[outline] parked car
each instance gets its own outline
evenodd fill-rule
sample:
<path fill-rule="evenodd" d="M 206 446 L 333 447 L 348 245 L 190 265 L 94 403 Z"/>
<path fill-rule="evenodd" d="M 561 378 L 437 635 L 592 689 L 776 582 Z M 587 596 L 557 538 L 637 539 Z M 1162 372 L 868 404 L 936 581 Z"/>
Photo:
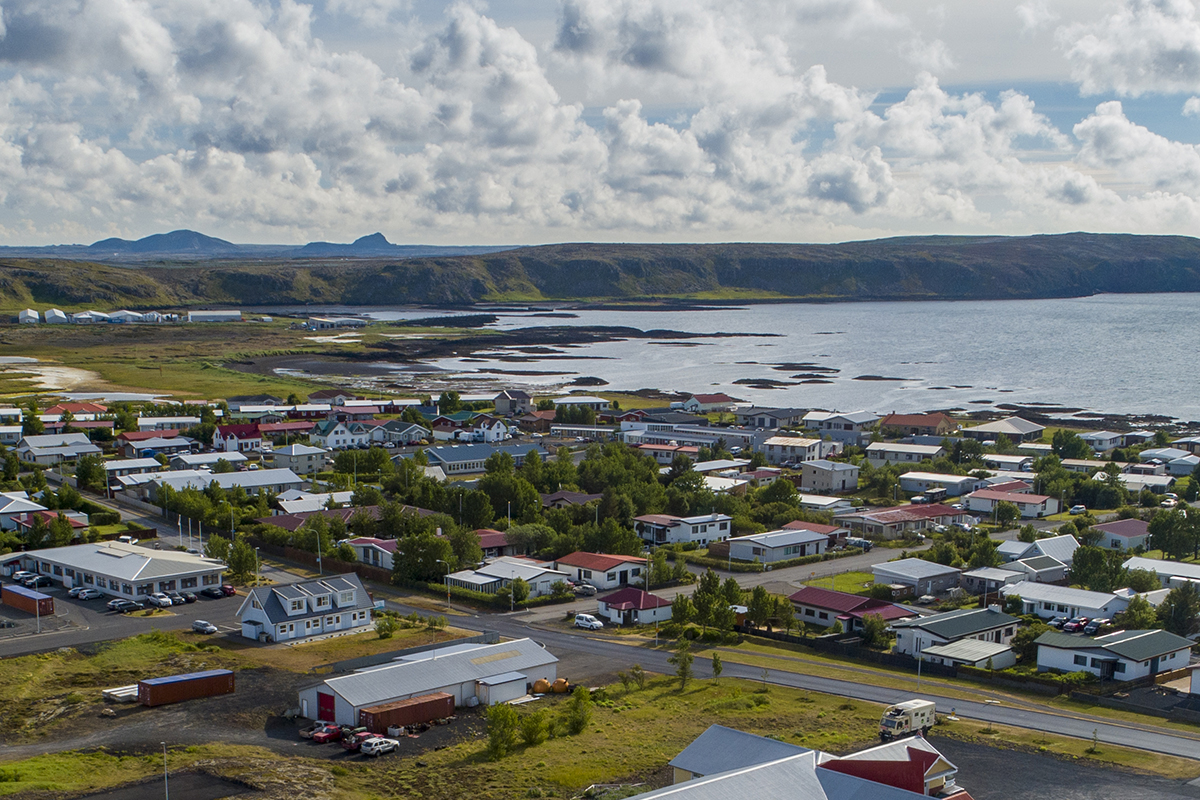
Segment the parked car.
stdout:
<path fill-rule="evenodd" d="M 1086 506 L 1081 504 L 1077 504 L 1070 507 L 1069 512 L 1070 515 L 1079 515 L 1086 514 L 1087 510 Z"/>
<path fill-rule="evenodd" d="M 175 591 L 170 591 L 165 593 L 172 602 L 173 605 L 182 605 L 187 603 L 186 599 L 179 593 Z"/>
<path fill-rule="evenodd" d="M 386 753 L 395 751 L 399 744 L 398 740 L 376 736 L 363 742 L 360 749 L 363 755 L 375 757 Z"/>
<path fill-rule="evenodd" d="M 107 603 L 106 606 L 108 610 L 115 611 L 121 603 L 128 602 L 123 598 L 114 598 Z"/>
<path fill-rule="evenodd" d="M 924 605 L 928 605 L 937 602 L 936 596 L 927 594 L 919 597 L 916 601 L 917 604 Z"/>
<path fill-rule="evenodd" d="M 1069 621 L 1069 618 L 1065 616 L 1059 616 L 1052 619 L 1047 623 L 1052 627 L 1057 628 L 1062 628 L 1065 623 Z"/>
<path fill-rule="evenodd" d="M 330 742 L 340 741 L 341 737 L 341 728 L 334 725 L 327 725 L 312 734 L 311 738 L 315 743 L 322 744 Z"/>
<path fill-rule="evenodd" d="M 585 629 L 592 630 L 602 629 L 604 626 L 600 620 L 589 614 L 577 614 L 574 619 L 574 626 Z"/>
<path fill-rule="evenodd" d="M 235 596 L 237 592 L 236 588 L 230 584 L 222 584 L 220 588 L 224 596 Z"/>
<path fill-rule="evenodd" d="M 1106 618 L 1094 618 L 1087 623 L 1083 629 L 1083 634 L 1090 636 L 1094 635 L 1099 632 L 1102 627 L 1111 624 L 1111 620 Z"/>
<path fill-rule="evenodd" d="M 174 605 L 174 603 L 168 595 L 162 592 L 158 592 L 150 595 L 147 600 L 149 604 L 159 608 L 168 608 Z"/>
<path fill-rule="evenodd" d="M 134 611 L 141 610 L 145 607 L 141 602 L 121 599 L 118 603 L 115 609 L 118 613 L 130 613 Z"/>
<path fill-rule="evenodd" d="M 333 727 L 330 723 L 318 720 L 300 729 L 299 734 L 301 738 L 311 739 L 315 733 L 327 727 Z"/>
<path fill-rule="evenodd" d="M 203 588 L 200 592 L 200 594 L 206 597 L 214 599 L 220 599 L 225 597 L 226 595 L 220 587 L 211 586 Z"/>
<path fill-rule="evenodd" d="M 67 596 L 71 598 L 77 598 L 80 593 L 84 591 L 85 587 L 81 586 L 75 586 L 68 590 Z"/>
<path fill-rule="evenodd" d="M 35 589 L 52 586 L 53 584 L 50 578 L 43 576 L 33 576 L 35 577 L 25 579 L 22 583 L 26 588 Z"/>
<path fill-rule="evenodd" d="M 1075 632 L 1082 631 L 1090 620 L 1086 617 L 1080 616 L 1071 619 L 1062 625 L 1062 630 L 1065 632 Z"/>
<path fill-rule="evenodd" d="M 579 584 L 574 587 L 574 594 L 581 596 L 593 596 L 597 594 L 597 588 L 589 584 Z"/>
<path fill-rule="evenodd" d="M 342 748 L 348 752 L 358 752 L 365 741 L 378 737 L 378 734 L 368 731 L 359 731 L 347 737 L 344 737 L 342 741 Z"/>
<path fill-rule="evenodd" d="M 1171 498 L 1166 498 L 1160 502 L 1160 507 L 1169 509 L 1174 508 L 1178 506 L 1178 500 Z"/>
<path fill-rule="evenodd" d="M 34 577 L 36 573 L 24 570 L 20 570 L 13 573 L 11 577 L 14 582 L 20 583 L 29 578 Z"/>
<path fill-rule="evenodd" d="M 76 597 L 80 600 L 88 600 L 99 599 L 105 596 L 103 592 L 93 588 L 83 588 Z"/>

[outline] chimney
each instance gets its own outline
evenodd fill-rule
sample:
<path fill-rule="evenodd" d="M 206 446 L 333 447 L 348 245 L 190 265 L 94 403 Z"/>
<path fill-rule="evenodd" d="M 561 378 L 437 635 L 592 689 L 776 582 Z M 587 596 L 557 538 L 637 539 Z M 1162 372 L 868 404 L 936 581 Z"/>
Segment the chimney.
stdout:
<path fill-rule="evenodd" d="M 1002 610 L 1000 605 L 996 604 L 988 604 L 987 610 L 997 613 L 1001 613 Z"/>

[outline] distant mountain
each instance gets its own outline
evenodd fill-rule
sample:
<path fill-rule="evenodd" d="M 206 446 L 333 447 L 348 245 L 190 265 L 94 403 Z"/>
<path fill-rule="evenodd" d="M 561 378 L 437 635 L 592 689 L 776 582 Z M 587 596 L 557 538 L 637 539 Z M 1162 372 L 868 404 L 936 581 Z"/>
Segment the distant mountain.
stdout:
<path fill-rule="evenodd" d="M 111 254 L 188 254 L 202 256 L 215 256 L 232 255 L 242 252 L 243 248 L 228 241 L 212 237 L 190 230 L 178 230 L 163 234 L 155 234 L 133 241 L 117 238 L 110 238 L 96 242 L 87 248 L 88 254 L 93 257 L 101 257 Z"/>
<path fill-rule="evenodd" d="M 912 237 L 825 245 L 736 243 L 696 245 L 562 244 L 447 257 L 469 248 L 439 248 L 443 253 L 415 258 L 417 246 L 395 246 L 376 234 L 347 245 L 320 243 L 319 254 L 292 258 L 263 254 L 269 246 L 239 246 L 184 232 L 162 247 L 222 248 L 207 260 L 195 250 L 167 265 L 152 262 L 175 257 L 149 250 L 124 256 L 144 260 L 138 269 L 82 262 L 95 257 L 83 253 L 68 261 L 70 247 L 50 248 L 53 257 L 20 260 L 15 249 L 0 253 L 0 307 L 86 306 L 142 308 L 184 307 L 213 303 L 232 305 L 463 305 L 492 301 L 673 299 L 710 301 L 769 300 L 843 301 L 872 300 L 975 300 L 1086 296 L 1102 293 L 1200 292 L 1200 240 L 1188 237 L 1073 233 L 1024 237 Z M 307 248 L 291 247 L 273 252 L 300 252 Z M 244 250 L 229 255 L 228 246 Z"/>
<path fill-rule="evenodd" d="M 292 257 L 299 258 L 330 257 L 357 258 L 384 257 L 388 256 L 408 258 L 430 256 L 482 255 L 516 248 L 499 246 L 442 246 L 420 245 L 398 245 L 390 243 L 383 234 L 377 232 L 360 238 L 349 244 L 344 244 L 325 242 L 312 242 L 296 250 Z"/>

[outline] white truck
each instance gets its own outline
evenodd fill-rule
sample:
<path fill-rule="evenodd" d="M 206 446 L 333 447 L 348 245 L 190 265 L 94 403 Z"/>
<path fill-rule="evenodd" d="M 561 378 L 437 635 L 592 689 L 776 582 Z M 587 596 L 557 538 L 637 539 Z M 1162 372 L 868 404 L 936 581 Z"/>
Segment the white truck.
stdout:
<path fill-rule="evenodd" d="M 936 722 L 935 704 L 933 702 L 915 699 L 889 706 L 885 711 L 880 722 L 880 739 L 885 742 L 893 739 L 918 733 L 927 733 Z"/>

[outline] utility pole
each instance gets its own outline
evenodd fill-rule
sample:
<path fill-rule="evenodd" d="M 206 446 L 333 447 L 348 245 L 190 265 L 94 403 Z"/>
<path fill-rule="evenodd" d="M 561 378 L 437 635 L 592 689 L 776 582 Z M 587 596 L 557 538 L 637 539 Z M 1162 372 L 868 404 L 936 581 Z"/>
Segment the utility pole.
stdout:
<path fill-rule="evenodd" d="M 167 759 L 167 753 L 165 741 L 161 743 L 163 748 L 164 768 L 164 800 L 169 800 L 169 781 Z"/>

